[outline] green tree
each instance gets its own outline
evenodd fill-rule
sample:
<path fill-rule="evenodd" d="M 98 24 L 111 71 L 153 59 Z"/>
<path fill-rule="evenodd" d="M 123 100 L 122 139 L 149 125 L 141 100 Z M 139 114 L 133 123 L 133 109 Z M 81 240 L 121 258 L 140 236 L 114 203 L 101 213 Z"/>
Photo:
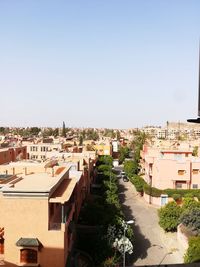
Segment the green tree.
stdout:
<path fill-rule="evenodd" d="M 56 127 L 53 131 L 53 136 L 55 137 L 59 136 L 59 129 L 57 128 Z"/>
<path fill-rule="evenodd" d="M 62 133 L 62 137 L 66 137 L 66 133 L 65 122 L 63 121 Z"/>
<path fill-rule="evenodd" d="M 177 230 L 177 227 L 179 223 L 179 218 L 181 214 L 182 210 L 180 206 L 179 207 L 175 201 L 171 201 L 173 202 L 170 202 L 163 207 L 162 207 L 158 210 L 159 220 L 159 224 L 166 232 L 170 231 L 172 232 Z"/>
<path fill-rule="evenodd" d="M 40 128 L 36 127 L 31 127 L 29 130 L 30 134 L 36 136 L 38 135 L 41 130 Z"/>
<path fill-rule="evenodd" d="M 79 146 L 82 146 L 83 144 L 83 135 L 80 135 L 79 138 Z"/>
<path fill-rule="evenodd" d="M 192 155 L 196 157 L 198 156 L 198 146 L 195 146 L 193 149 Z"/>
<path fill-rule="evenodd" d="M 0 134 L 5 134 L 6 132 L 6 128 L 4 127 L 0 127 Z"/>
<path fill-rule="evenodd" d="M 120 164 L 124 162 L 125 158 L 129 158 L 130 148 L 126 146 L 121 146 L 119 149 L 119 162 Z"/>
<path fill-rule="evenodd" d="M 145 134 L 144 132 L 138 131 L 135 134 L 135 135 L 134 139 L 131 145 L 132 148 L 134 152 L 134 157 L 133 155 L 134 160 L 137 165 L 137 169 L 139 172 L 140 166 L 139 167 L 140 162 L 140 152 L 143 148 L 143 146 L 147 140 L 148 139 L 150 139 L 149 135 Z"/>
<path fill-rule="evenodd" d="M 107 155 L 102 155 L 104 156 L 99 156 L 99 161 L 98 159 L 99 164 L 104 164 L 112 166 L 113 162 L 113 158 L 111 156 Z"/>
<path fill-rule="evenodd" d="M 124 162 L 124 170 L 126 173 L 128 177 L 130 177 L 135 174 L 137 173 L 137 165 L 135 161 L 133 160 L 128 160 Z"/>
<path fill-rule="evenodd" d="M 120 132 L 118 129 L 116 132 L 116 139 L 119 141 L 121 137 Z"/>

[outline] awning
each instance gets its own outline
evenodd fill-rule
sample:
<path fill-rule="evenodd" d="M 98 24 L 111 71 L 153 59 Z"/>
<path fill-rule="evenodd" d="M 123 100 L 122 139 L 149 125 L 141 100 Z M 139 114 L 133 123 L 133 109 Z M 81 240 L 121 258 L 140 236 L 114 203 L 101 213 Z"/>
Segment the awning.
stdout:
<path fill-rule="evenodd" d="M 77 180 L 75 179 L 64 179 L 62 182 L 52 195 L 49 200 L 50 203 L 59 203 L 63 204 L 68 201 L 69 201 L 70 198 L 76 185 Z"/>
<path fill-rule="evenodd" d="M 16 246 L 25 247 L 37 247 L 41 246 L 41 244 L 37 238 L 21 238 L 16 242 Z"/>

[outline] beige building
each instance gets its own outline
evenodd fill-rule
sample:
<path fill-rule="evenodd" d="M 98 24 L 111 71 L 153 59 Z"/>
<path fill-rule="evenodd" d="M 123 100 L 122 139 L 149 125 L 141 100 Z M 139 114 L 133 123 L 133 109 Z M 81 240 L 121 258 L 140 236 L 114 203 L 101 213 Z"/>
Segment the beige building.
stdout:
<path fill-rule="evenodd" d="M 61 151 L 62 149 L 62 144 L 46 143 L 40 143 L 36 144 L 32 143 L 30 143 L 25 146 L 27 146 L 27 150 L 28 158 L 31 159 L 40 161 L 44 161 L 48 158 L 47 154 L 48 152 L 52 152 Z"/>
<path fill-rule="evenodd" d="M 46 165 L 42 164 L 26 162 L 19 162 L 0 166 L 0 240 L 0 257 L 3 261 L 5 266 L 30 266 L 53 267 L 64 267 L 66 263 L 73 244 L 74 232 L 73 223 L 78 217 L 79 211 L 89 186 L 88 177 L 88 172 L 75 170 L 70 164 L 49 167 L 50 163 Z"/>

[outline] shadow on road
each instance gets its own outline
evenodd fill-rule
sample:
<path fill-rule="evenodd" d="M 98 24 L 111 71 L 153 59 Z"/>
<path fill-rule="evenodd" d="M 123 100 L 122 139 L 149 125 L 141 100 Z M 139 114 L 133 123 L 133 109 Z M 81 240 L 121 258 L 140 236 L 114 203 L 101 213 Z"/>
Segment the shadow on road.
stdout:
<path fill-rule="evenodd" d="M 145 236 L 141 233 L 139 225 L 133 225 L 132 227 L 134 234 L 134 242 L 133 247 L 134 245 L 133 251 L 134 251 L 132 255 L 127 255 L 126 258 L 126 264 L 131 265 L 139 259 L 143 259 L 146 258 L 147 254 L 147 250 L 151 247 L 151 244 L 149 240 L 145 238 Z M 127 199 L 125 192 L 127 190 L 123 184 L 119 183 L 118 185 L 119 191 L 119 199 L 122 206 L 122 209 L 124 213 L 126 220 L 134 220 L 134 215 L 131 208 L 128 205 L 124 204 Z"/>

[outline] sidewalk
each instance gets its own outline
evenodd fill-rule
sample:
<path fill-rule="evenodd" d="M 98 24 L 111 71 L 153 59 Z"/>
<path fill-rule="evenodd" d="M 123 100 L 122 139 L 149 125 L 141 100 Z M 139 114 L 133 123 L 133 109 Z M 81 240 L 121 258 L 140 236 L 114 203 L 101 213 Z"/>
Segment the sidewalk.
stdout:
<path fill-rule="evenodd" d="M 145 201 L 137 192 L 131 182 L 123 182 L 122 179 L 119 179 L 119 195 L 124 212 L 126 216 L 127 220 L 134 219 L 136 224 L 132 227 L 135 235 L 134 254 L 130 260 L 134 263 L 134 266 L 160 264 L 174 264 L 183 263 L 183 253 L 180 247 L 176 237 L 176 233 L 165 233 L 158 223 L 157 208 L 145 202 Z"/>

